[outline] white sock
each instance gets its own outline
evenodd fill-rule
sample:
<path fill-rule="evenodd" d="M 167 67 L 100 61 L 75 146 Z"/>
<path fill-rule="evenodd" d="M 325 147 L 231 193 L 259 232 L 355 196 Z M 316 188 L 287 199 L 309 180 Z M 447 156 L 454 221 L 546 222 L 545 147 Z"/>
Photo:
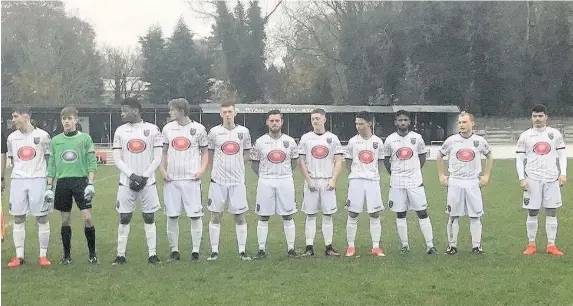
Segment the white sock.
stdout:
<path fill-rule="evenodd" d="M 472 243 L 472 247 L 477 247 L 481 246 L 482 225 L 481 220 L 480 218 L 470 218 L 470 228 Z"/>
<path fill-rule="evenodd" d="M 306 246 L 310 245 L 310 246 L 314 245 L 314 241 L 316 233 L 316 216 L 307 216 L 306 219 L 305 233 L 306 239 Z"/>
<path fill-rule="evenodd" d="M 448 237 L 449 246 L 452 247 L 457 247 L 457 243 L 459 231 L 459 218 L 448 217 L 448 227 L 449 232 Z"/>
<path fill-rule="evenodd" d="M 538 231 L 538 219 L 537 215 L 535 216 L 529 216 L 528 214 L 526 221 L 527 236 L 529 243 L 535 244 L 537 231 Z"/>
<path fill-rule="evenodd" d="M 246 251 L 247 233 L 247 225 L 246 223 L 240 225 L 236 224 L 236 233 L 239 253 L 245 252 Z"/>
<path fill-rule="evenodd" d="M 423 219 L 419 219 L 419 225 L 424 238 L 428 249 L 434 247 L 433 240 L 433 231 L 430 219 L 429 217 Z"/>
<path fill-rule="evenodd" d="M 266 248 L 266 244 L 268 233 L 268 221 L 265 221 L 259 220 L 257 226 L 257 227 L 258 249 L 264 251 Z"/>
<path fill-rule="evenodd" d="M 25 233 L 25 222 L 21 223 L 14 223 L 13 228 L 13 239 L 16 252 L 16 256 L 20 258 L 24 258 Z"/>
<path fill-rule="evenodd" d="M 557 231 L 558 225 L 557 217 L 547 216 L 546 217 L 546 229 L 548 244 L 549 245 L 555 244 Z"/>
<path fill-rule="evenodd" d="M 156 225 L 154 221 L 151 225 L 146 223 L 144 224 L 144 228 L 146 236 L 148 248 L 148 252 L 150 257 L 154 255 L 156 255 Z"/>
<path fill-rule="evenodd" d="M 291 220 L 284 220 L 284 229 L 287 245 L 287 250 L 290 250 L 295 248 L 296 227 L 295 224 L 294 219 L 289 219 Z"/>
<path fill-rule="evenodd" d="M 332 216 L 323 215 L 322 222 L 322 231 L 325 245 L 327 246 L 332 244 L 333 236 L 333 221 Z"/>
<path fill-rule="evenodd" d="M 127 243 L 130 230 L 130 224 L 119 224 L 118 229 L 118 238 L 117 255 L 120 256 L 125 256 Z"/>
<path fill-rule="evenodd" d="M 214 252 L 218 253 L 219 252 L 218 245 L 219 247 L 220 228 L 220 224 L 215 224 L 211 222 L 209 224 L 209 231 L 211 247 L 212 252 Z"/>
<path fill-rule="evenodd" d="M 192 252 L 197 253 L 200 251 L 200 247 L 202 240 L 203 227 L 202 218 L 198 218 L 196 219 L 190 219 L 191 234 L 192 240 Z"/>
<path fill-rule="evenodd" d="M 370 230 L 372 241 L 372 248 L 375 249 L 381 247 L 379 246 L 381 235 L 381 221 L 380 217 L 372 218 L 371 216 L 370 221 Z"/>
<path fill-rule="evenodd" d="M 38 224 L 38 234 L 40 250 L 40 257 L 46 257 L 47 255 L 47 251 L 49 246 L 50 234 L 50 225 L 49 221 L 43 224 L 39 223 Z"/>
<path fill-rule="evenodd" d="M 406 247 L 409 246 L 408 237 L 407 219 L 405 218 L 396 218 L 397 231 L 401 242 L 402 243 L 402 247 Z"/>
<path fill-rule="evenodd" d="M 179 219 L 177 218 L 173 218 L 167 217 L 167 234 L 170 247 L 171 251 L 174 252 L 179 251 L 178 247 L 179 231 L 179 222 L 178 224 Z"/>
<path fill-rule="evenodd" d="M 347 229 L 346 227 L 347 233 L 347 239 L 348 247 L 354 247 L 355 239 L 357 231 L 357 228 L 358 218 L 353 218 L 350 216 L 348 216 L 347 221 Z"/>

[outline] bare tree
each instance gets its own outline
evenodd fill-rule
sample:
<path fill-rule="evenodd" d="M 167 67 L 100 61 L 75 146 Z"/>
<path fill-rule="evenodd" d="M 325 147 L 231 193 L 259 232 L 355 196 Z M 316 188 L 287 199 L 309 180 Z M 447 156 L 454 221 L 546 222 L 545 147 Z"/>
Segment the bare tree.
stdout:
<path fill-rule="evenodd" d="M 145 85 L 141 78 L 141 64 L 142 60 L 141 53 L 136 50 L 129 49 L 125 50 L 115 47 L 105 46 L 103 50 L 103 54 L 105 62 L 105 66 L 104 75 L 105 73 L 104 84 L 105 88 L 113 90 L 114 94 L 114 101 L 117 102 L 125 98 L 135 95 L 140 95 L 145 89 Z"/>

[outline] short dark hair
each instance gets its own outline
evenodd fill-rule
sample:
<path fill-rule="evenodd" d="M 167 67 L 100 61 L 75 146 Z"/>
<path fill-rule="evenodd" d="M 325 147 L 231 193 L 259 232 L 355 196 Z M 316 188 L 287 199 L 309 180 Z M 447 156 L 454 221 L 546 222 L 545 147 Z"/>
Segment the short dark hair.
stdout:
<path fill-rule="evenodd" d="M 465 111 L 463 111 L 459 114 L 458 118 L 464 116 L 469 116 L 471 121 L 474 122 L 475 122 L 475 118 L 473 114 L 469 112 Z"/>
<path fill-rule="evenodd" d="M 355 118 L 360 119 L 362 119 L 368 122 L 372 122 L 373 118 L 372 114 L 369 112 L 365 111 L 361 111 L 357 113 L 356 112 Z"/>
<path fill-rule="evenodd" d="M 280 115 L 281 119 L 282 119 L 283 116 L 282 115 L 281 111 L 277 109 L 273 109 L 275 110 L 270 110 L 267 114 L 267 119 L 272 115 Z"/>
<path fill-rule="evenodd" d="M 189 113 L 190 109 L 190 105 L 188 101 L 186 99 L 182 98 L 177 98 L 169 101 L 168 106 L 169 107 L 171 108 L 172 107 L 177 110 L 182 111 L 186 117 Z"/>
<path fill-rule="evenodd" d="M 317 108 L 311 111 L 311 115 L 314 114 L 320 114 L 324 116 L 326 115 L 326 111 L 324 109 L 320 108 Z"/>
<path fill-rule="evenodd" d="M 408 118 L 410 117 L 410 113 L 408 111 L 401 109 L 399 110 L 395 113 L 395 118 L 396 120 L 399 116 L 404 115 L 408 117 Z"/>
<path fill-rule="evenodd" d="M 60 115 L 61 118 L 66 117 L 71 117 L 78 118 L 78 110 L 74 107 L 66 107 L 62 109 Z"/>
<path fill-rule="evenodd" d="M 220 106 L 220 108 L 229 107 L 231 107 L 235 108 L 235 105 L 230 103 L 221 103 Z"/>
<path fill-rule="evenodd" d="M 16 113 L 21 115 L 26 114 L 30 115 L 31 117 L 31 111 L 29 107 L 23 106 L 18 106 L 13 109 L 12 114 Z"/>
<path fill-rule="evenodd" d="M 533 107 L 531 110 L 532 113 L 542 113 L 547 114 L 546 106 L 543 104 L 538 104 L 534 106 Z"/>
<path fill-rule="evenodd" d="M 127 106 L 134 109 L 137 108 L 140 112 L 142 109 L 141 103 L 138 98 L 133 97 L 128 97 L 121 102 L 121 106 Z"/>

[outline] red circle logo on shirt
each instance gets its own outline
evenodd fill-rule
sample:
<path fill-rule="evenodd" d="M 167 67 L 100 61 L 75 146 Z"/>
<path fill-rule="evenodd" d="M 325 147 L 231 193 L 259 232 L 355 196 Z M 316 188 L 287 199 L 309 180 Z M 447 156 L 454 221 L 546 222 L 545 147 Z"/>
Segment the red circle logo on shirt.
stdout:
<path fill-rule="evenodd" d="M 191 146 L 191 142 L 185 137 L 180 136 L 178 137 L 177 137 L 172 140 L 172 144 L 173 148 L 179 151 L 182 151 L 186 150 Z"/>
<path fill-rule="evenodd" d="M 457 159 L 464 162 L 468 162 L 474 160 L 475 156 L 475 152 L 473 150 L 469 149 L 460 149 L 456 154 Z"/>
<path fill-rule="evenodd" d="M 551 146 L 549 143 L 545 142 L 539 142 L 534 145 L 533 150 L 537 155 L 547 155 L 551 150 Z"/>
<path fill-rule="evenodd" d="M 412 149 L 408 147 L 403 147 L 399 149 L 398 149 L 396 153 L 397 158 L 401 160 L 408 160 L 412 158 L 414 153 Z"/>
<path fill-rule="evenodd" d="M 132 139 L 127 143 L 127 147 L 130 152 L 135 153 L 139 153 L 143 152 L 146 148 L 146 144 L 143 140 L 137 139 Z"/>
<path fill-rule="evenodd" d="M 322 145 L 316 145 L 318 146 L 314 146 L 311 151 L 312 156 L 318 159 L 322 159 L 327 157 L 329 154 L 329 150 L 326 146 Z"/>
<path fill-rule="evenodd" d="M 278 150 L 271 150 L 267 155 L 268 160 L 273 163 L 281 163 L 286 160 L 286 154 L 284 151 Z"/>
<path fill-rule="evenodd" d="M 229 155 L 233 155 L 237 154 L 240 150 L 240 145 L 236 142 L 232 141 L 228 141 L 224 143 L 223 143 L 221 147 L 221 150 L 224 154 Z"/>
<path fill-rule="evenodd" d="M 373 162 L 374 160 L 374 153 L 371 151 L 367 150 L 363 150 L 359 152 L 358 157 L 361 162 L 365 164 L 369 164 Z"/>
<path fill-rule="evenodd" d="M 32 159 L 36 156 L 36 152 L 35 148 L 29 146 L 25 146 L 25 147 L 20 148 L 17 153 L 18 158 L 23 161 L 27 161 Z"/>

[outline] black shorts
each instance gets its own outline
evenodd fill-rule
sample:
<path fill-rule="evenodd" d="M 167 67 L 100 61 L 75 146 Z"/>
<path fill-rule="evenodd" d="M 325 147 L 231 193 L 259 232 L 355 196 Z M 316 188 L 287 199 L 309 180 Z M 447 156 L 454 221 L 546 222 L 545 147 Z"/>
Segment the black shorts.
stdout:
<path fill-rule="evenodd" d="M 80 210 L 91 209 L 92 205 L 91 202 L 87 202 L 84 197 L 84 191 L 88 184 L 88 177 L 75 177 L 71 178 L 62 178 L 57 180 L 56 188 L 55 191 L 54 208 L 59 211 L 64 212 L 71 212 L 73 204 L 74 199 L 77 205 Z"/>

